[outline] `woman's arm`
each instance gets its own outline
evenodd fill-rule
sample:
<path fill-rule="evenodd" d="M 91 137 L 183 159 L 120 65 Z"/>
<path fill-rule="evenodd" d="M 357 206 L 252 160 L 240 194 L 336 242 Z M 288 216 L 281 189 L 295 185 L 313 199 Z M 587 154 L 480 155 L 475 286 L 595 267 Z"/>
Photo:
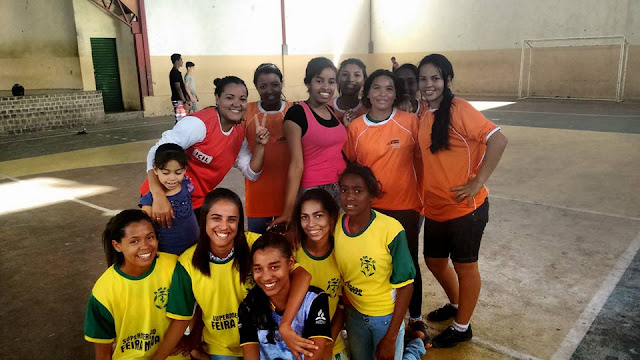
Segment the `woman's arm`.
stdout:
<path fill-rule="evenodd" d="M 284 121 L 284 130 L 291 156 L 288 173 L 286 194 L 285 199 L 285 203 L 282 215 L 277 218 L 271 223 L 270 227 L 277 224 L 282 223 L 287 224 L 291 221 L 291 217 L 297 196 L 304 167 L 301 138 L 302 137 L 301 133 L 302 133 L 300 126 L 292 121 Z"/>
<path fill-rule="evenodd" d="M 395 346 L 399 330 L 409 306 L 413 290 L 413 284 L 411 283 L 400 288 L 397 288 L 395 304 L 390 324 L 386 333 L 379 343 L 376 350 L 376 359 L 381 360 L 394 359 L 395 351 Z"/>
<path fill-rule="evenodd" d="M 497 131 L 491 135 L 487 141 L 487 147 L 483 161 L 475 177 L 470 179 L 465 185 L 457 186 L 450 189 L 450 191 L 455 193 L 452 196 L 455 201 L 460 202 L 467 198 L 467 204 L 471 206 L 474 195 L 478 194 L 497 166 L 506 147 L 508 142 L 507 137 L 503 135 L 501 131 Z"/>
<path fill-rule="evenodd" d="M 242 345 L 243 357 L 243 359 L 248 360 L 259 360 L 260 358 L 260 351 L 259 346 L 260 345 L 256 344 L 251 343 L 253 344 L 248 344 Z"/>
<path fill-rule="evenodd" d="M 163 360 L 172 354 L 174 349 L 181 339 L 186 329 L 190 322 L 190 320 L 182 320 L 172 319 L 171 323 L 164 336 L 164 338 L 160 344 L 155 354 L 153 355 L 152 360 Z"/>
<path fill-rule="evenodd" d="M 113 343 L 104 344 L 100 343 L 95 343 L 95 359 L 98 360 L 111 360 L 112 358 L 112 349 Z"/>
<path fill-rule="evenodd" d="M 333 340 L 333 344 L 335 344 L 339 336 L 344 325 L 345 313 L 344 309 L 344 305 L 340 302 L 338 305 L 331 321 L 331 335 Z M 323 358 L 326 360 L 331 360 L 333 356 L 333 346 L 325 347 Z"/>
<path fill-rule="evenodd" d="M 292 271 L 290 290 L 285 310 L 278 329 L 282 338 L 285 342 L 292 353 L 299 359 L 299 353 L 308 356 L 312 356 L 312 351 L 318 349 L 313 340 L 303 338 L 294 331 L 291 327 L 292 322 L 299 309 L 305 297 L 311 282 L 311 274 L 300 266 Z"/>

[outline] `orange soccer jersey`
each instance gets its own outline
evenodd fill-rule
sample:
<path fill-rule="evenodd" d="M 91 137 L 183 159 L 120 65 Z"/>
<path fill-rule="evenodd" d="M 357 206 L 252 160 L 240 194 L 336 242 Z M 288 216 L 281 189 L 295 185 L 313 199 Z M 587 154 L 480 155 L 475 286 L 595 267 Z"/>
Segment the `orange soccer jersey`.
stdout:
<path fill-rule="evenodd" d="M 367 115 L 360 116 L 349 124 L 347 129 L 348 138 L 343 150 L 349 161 L 356 161 L 362 165 L 370 167 L 377 179 L 381 184 L 383 195 L 373 201 L 372 207 L 387 210 L 415 210 L 420 211 L 422 206 L 418 184 L 418 174 L 421 166 L 419 156 L 420 152 L 418 146 L 418 118 L 413 114 L 399 110 L 395 108 L 388 119 L 378 122 L 371 121 Z"/>
<path fill-rule="evenodd" d="M 464 99 L 454 98 L 451 107 L 451 119 L 449 131 L 449 140 L 450 150 L 440 150 L 433 155 L 430 150 L 431 143 L 431 131 L 434 120 L 434 113 L 429 111 L 425 112 L 420 120 L 418 137 L 422 154 L 424 179 L 423 189 L 424 215 L 430 219 L 443 222 L 467 215 L 483 204 L 488 194 L 486 186 L 474 197 L 471 205 L 467 205 L 466 199 L 458 204 L 452 197 L 454 193 L 449 190 L 453 187 L 463 185 L 476 175 L 484 157 L 487 141 L 491 135 L 500 129 Z"/>
<path fill-rule="evenodd" d="M 260 102 L 255 102 L 248 104 L 244 122 L 246 138 L 253 154 L 255 150 L 256 142 L 255 136 L 256 122 L 262 122 L 266 115 L 266 126 L 270 133 L 270 138 L 265 150 L 265 155 L 262 173 L 257 181 L 252 181 L 245 179 L 246 211 L 246 217 L 272 217 L 281 215 L 284 205 L 288 170 L 290 159 L 290 155 L 283 127 L 284 115 L 292 104 L 283 101 L 280 109 L 275 111 L 266 111 L 260 106 Z"/>

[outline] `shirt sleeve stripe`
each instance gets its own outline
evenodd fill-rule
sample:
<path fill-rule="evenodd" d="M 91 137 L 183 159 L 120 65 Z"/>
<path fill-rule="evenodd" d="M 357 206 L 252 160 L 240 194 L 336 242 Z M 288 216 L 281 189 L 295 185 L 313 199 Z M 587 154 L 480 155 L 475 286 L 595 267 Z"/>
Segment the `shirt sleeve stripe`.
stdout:
<path fill-rule="evenodd" d="M 193 315 L 189 316 L 187 316 L 166 312 L 166 317 L 177 320 L 191 320 L 193 317 Z"/>
<path fill-rule="evenodd" d="M 309 336 L 309 339 L 316 338 L 324 338 L 331 341 L 332 343 L 333 341 L 334 340 L 330 337 L 325 336 L 321 335 L 312 335 L 314 336 Z"/>
<path fill-rule="evenodd" d="M 491 136 L 496 132 L 501 130 L 501 128 L 500 127 L 496 127 L 496 128 L 492 130 L 488 135 L 487 133 L 486 140 L 487 142 Z"/>
<path fill-rule="evenodd" d="M 240 347 L 241 346 L 253 344 L 255 344 L 259 345 L 259 342 L 247 342 L 243 343 L 240 343 Z"/>
<path fill-rule="evenodd" d="M 411 279 L 404 282 L 396 284 L 391 284 L 392 288 L 398 289 L 396 288 L 401 288 L 414 282 L 414 279 Z"/>
<path fill-rule="evenodd" d="M 84 336 L 85 340 L 86 340 L 93 343 L 107 344 L 114 343 L 112 342 L 116 339 L 103 339 L 93 338 L 86 335 Z"/>

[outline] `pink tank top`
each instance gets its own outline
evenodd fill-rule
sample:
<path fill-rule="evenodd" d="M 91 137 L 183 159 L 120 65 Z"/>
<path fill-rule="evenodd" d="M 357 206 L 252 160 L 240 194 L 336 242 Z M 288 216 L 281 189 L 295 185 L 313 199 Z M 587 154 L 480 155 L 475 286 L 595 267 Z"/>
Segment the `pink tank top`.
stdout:
<path fill-rule="evenodd" d="M 337 182 L 340 174 L 345 169 L 346 165 L 342 155 L 342 149 L 347 139 L 347 133 L 345 128 L 341 123 L 337 126 L 329 128 L 319 124 L 316 118 L 309 107 L 304 101 L 299 103 L 303 108 L 306 116 L 307 124 L 307 130 L 301 141 L 302 147 L 304 166 L 300 187 L 306 188 L 335 183 Z"/>

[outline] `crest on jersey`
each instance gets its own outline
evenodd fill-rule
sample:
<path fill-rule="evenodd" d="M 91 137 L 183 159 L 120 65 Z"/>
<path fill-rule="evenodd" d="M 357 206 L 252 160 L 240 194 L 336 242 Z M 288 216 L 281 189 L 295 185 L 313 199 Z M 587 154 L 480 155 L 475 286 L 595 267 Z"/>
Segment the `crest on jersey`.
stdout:
<path fill-rule="evenodd" d="M 337 291 L 339 284 L 339 279 L 338 279 L 334 277 L 328 281 L 328 285 L 326 289 L 326 293 L 331 297 L 336 297 L 337 295 Z"/>
<path fill-rule="evenodd" d="M 161 287 L 156 291 L 154 293 L 154 303 L 155 307 L 161 310 L 165 308 L 167 304 L 168 296 L 168 288 L 166 287 Z"/>
<path fill-rule="evenodd" d="M 366 276 L 368 277 L 373 276 L 376 270 L 376 265 L 375 267 L 376 262 L 374 259 L 367 256 L 364 256 L 360 258 L 361 266 L 361 272 Z"/>

